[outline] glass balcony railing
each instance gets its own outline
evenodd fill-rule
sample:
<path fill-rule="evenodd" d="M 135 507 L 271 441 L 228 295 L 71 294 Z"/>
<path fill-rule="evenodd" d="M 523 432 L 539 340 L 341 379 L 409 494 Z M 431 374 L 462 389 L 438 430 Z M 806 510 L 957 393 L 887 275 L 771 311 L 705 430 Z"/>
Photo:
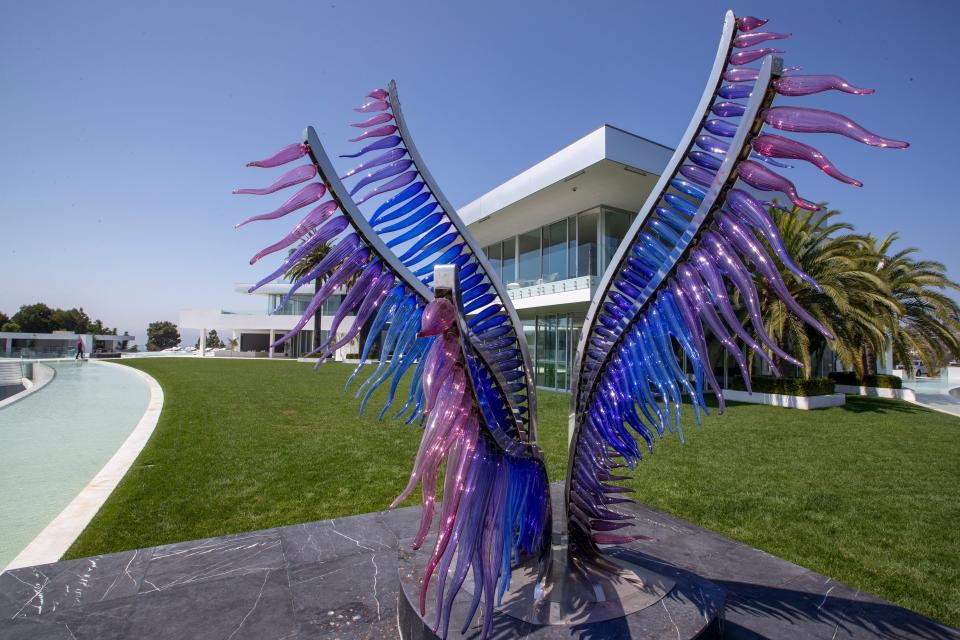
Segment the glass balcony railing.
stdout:
<path fill-rule="evenodd" d="M 599 278 L 595 276 L 582 276 L 580 277 L 549 282 L 540 281 L 529 283 L 508 283 L 507 288 L 507 293 L 512 300 L 524 299 L 559 293 L 583 290 L 592 290 L 597 286 Z"/>

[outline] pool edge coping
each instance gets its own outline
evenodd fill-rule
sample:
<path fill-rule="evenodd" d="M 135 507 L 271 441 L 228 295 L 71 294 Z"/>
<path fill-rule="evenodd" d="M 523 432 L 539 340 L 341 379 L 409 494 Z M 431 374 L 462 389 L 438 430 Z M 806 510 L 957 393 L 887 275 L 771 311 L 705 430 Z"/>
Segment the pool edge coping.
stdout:
<path fill-rule="evenodd" d="M 26 389 L 0 401 L 0 409 L 3 409 L 20 401 L 45 388 L 56 376 L 56 369 L 38 361 L 33 361 L 34 366 L 38 365 L 50 370 L 39 383 L 29 378 L 23 378 Z M 30 382 L 30 386 L 26 386 L 26 382 Z"/>
<path fill-rule="evenodd" d="M 71 501 L 2 571 L 59 561 L 90 522 L 118 485 L 149 440 L 158 422 L 164 402 L 164 394 L 160 385 L 152 376 L 138 369 L 113 363 L 91 360 L 93 364 L 121 368 L 138 376 L 148 385 L 149 397 L 145 411 L 131 432 L 113 455 L 82 490 Z"/>

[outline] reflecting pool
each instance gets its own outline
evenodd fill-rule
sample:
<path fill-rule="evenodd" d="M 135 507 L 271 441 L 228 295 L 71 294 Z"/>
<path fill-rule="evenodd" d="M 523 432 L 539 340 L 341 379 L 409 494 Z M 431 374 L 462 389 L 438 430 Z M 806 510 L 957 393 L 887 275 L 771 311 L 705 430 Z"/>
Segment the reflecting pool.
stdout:
<path fill-rule="evenodd" d="M 5 566 L 68 505 L 114 454 L 140 420 L 148 405 L 149 389 L 141 378 L 127 368 L 67 361 L 47 364 L 56 369 L 56 376 L 46 387 L 0 411 L 0 568 Z"/>

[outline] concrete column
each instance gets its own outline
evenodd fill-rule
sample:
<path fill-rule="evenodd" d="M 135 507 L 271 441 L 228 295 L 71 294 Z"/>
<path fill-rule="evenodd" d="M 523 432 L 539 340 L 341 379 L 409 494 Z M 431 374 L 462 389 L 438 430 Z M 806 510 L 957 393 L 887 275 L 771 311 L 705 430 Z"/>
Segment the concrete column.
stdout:
<path fill-rule="evenodd" d="M 271 328 L 269 335 L 269 343 L 270 343 L 268 355 L 269 359 L 274 357 L 274 349 L 273 344 L 275 340 L 275 329 Z"/>
<path fill-rule="evenodd" d="M 205 357 L 205 344 L 207 333 L 207 328 L 203 327 L 199 342 L 200 354 L 201 357 Z"/>

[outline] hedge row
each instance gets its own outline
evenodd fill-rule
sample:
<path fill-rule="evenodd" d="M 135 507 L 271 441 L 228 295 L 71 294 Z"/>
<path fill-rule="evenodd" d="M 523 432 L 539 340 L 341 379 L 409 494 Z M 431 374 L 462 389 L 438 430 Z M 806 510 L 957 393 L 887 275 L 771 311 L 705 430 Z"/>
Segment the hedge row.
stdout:
<path fill-rule="evenodd" d="M 797 378 L 779 378 L 771 376 L 756 376 L 751 379 L 753 392 L 800 396 L 809 396 L 828 395 L 834 393 L 834 381 L 827 378 L 813 378 L 809 379 Z M 730 380 L 729 388 L 737 390 L 747 390 L 740 376 Z"/>
<path fill-rule="evenodd" d="M 897 389 L 902 388 L 902 380 L 897 376 L 885 374 L 872 374 L 866 375 L 861 379 L 854 371 L 845 371 L 841 372 L 831 372 L 827 376 L 837 384 L 845 385 Z"/>

